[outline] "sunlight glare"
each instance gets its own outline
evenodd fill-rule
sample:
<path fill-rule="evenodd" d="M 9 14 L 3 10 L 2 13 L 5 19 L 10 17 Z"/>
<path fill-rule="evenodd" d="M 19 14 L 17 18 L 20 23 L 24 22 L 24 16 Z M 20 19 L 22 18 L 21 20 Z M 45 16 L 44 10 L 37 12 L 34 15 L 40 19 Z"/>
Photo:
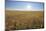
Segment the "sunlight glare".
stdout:
<path fill-rule="evenodd" d="M 31 10 L 32 8 L 32 7 L 29 3 L 27 6 L 27 10 Z"/>

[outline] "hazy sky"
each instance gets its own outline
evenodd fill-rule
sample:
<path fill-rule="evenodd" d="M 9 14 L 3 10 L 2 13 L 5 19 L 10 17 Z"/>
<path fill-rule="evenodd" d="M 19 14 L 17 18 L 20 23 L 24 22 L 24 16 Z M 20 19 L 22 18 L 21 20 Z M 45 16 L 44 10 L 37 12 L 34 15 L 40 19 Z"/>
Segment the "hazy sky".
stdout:
<path fill-rule="evenodd" d="M 43 10 L 44 7 L 42 6 L 45 4 L 38 2 L 31 2 L 19 1 L 12 1 L 6 0 L 6 9 L 11 10 L 19 10 L 17 9 L 22 10 Z"/>

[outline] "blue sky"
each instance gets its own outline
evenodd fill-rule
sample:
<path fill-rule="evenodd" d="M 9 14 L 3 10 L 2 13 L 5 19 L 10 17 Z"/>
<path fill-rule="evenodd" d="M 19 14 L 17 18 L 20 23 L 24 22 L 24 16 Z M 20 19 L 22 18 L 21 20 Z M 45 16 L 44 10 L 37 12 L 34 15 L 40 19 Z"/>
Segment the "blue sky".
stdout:
<path fill-rule="evenodd" d="M 43 10 L 44 7 L 42 6 L 45 4 L 38 2 L 31 2 L 19 1 L 12 1 L 6 0 L 6 9 L 16 10 L 17 9 L 29 10 L 34 10 L 32 9 L 37 10 Z"/>

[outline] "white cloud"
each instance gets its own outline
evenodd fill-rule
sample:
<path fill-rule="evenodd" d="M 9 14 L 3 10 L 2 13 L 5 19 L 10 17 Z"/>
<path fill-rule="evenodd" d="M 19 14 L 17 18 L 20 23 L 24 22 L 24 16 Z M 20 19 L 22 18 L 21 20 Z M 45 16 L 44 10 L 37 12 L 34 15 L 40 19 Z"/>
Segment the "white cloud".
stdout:
<path fill-rule="evenodd" d="M 8 8 L 6 8 L 6 10 L 17 11 L 43 11 L 43 9 L 18 9 L 12 8 L 14 9 Z"/>

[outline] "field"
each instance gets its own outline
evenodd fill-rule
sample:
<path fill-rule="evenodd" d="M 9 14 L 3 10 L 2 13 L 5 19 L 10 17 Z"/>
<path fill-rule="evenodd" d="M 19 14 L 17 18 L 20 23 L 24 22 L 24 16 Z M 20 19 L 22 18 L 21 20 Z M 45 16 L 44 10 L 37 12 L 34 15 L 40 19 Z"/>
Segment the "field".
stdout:
<path fill-rule="evenodd" d="M 44 28 L 44 15 L 43 11 L 6 11 L 5 14 L 6 15 L 5 18 L 6 19 L 5 22 L 6 26 L 5 26 L 7 30 L 18 30 L 31 29 L 39 29 Z"/>

